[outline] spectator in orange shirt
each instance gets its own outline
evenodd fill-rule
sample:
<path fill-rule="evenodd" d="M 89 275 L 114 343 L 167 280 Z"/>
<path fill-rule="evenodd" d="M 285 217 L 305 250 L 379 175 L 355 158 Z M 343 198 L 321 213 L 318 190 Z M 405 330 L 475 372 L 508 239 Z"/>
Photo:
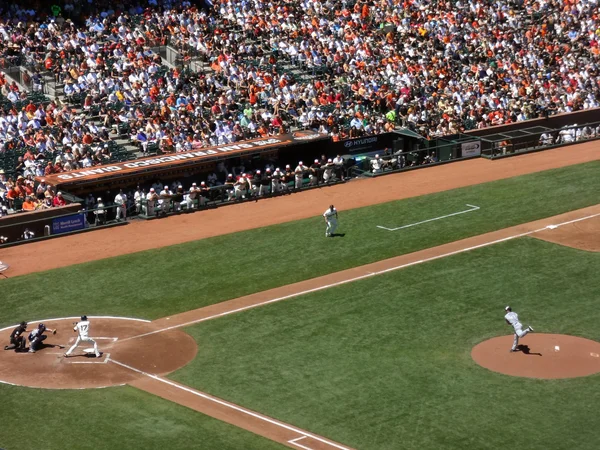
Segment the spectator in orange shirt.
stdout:
<path fill-rule="evenodd" d="M 84 134 L 82 141 L 84 145 L 91 145 L 93 142 L 93 138 L 89 132 Z"/>
<path fill-rule="evenodd" d="M 28 196 L 27 196 L 22 206 L 22 209 L 26 211 L 32 211 L 36 209 L 36 204 L 32 199 L 32 197 Z"/>

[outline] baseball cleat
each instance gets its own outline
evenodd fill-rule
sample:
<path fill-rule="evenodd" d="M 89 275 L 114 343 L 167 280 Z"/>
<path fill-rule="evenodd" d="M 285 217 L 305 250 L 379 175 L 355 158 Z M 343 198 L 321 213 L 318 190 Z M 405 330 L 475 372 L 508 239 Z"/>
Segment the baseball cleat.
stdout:
<path fill-rule="evenodd" d="M 30 350 L 27 352 L 31 353 L 35 353 L 36 351 L 32 349 L 28 349 Z"/>
<path fill-rule="evenodd" d="M 534 332 L 534 331 L 533 327 L 529 326 L 528 328 L 530 332 Z"/>
<path fill-rule="evenodd" d="M 510 353 L 518 351 L 515 349 L 510 349 L 509 352 Z"/>
<path fill-rule="evenodd" d="M 70 357 L 70 355 L 69 355 L 66 353 L 62 355 L 66 358 Z"/>

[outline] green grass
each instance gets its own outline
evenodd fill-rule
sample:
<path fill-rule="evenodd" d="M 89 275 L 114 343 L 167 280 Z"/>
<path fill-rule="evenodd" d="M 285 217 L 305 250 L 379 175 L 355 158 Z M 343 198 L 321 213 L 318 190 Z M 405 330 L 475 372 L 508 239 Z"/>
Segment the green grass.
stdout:
<path fill-rule="evenodd" d="M 548 381 L 509 377 L 478 367 L 470 357 L 470 349 L 481 340 L 512 332 L 503 319 L 505 304 L 512 304 L 525 325 L 530 323 L 540 332 L 562 333 L 600 340 L 598 297 L 600 290 L 600 254 L 581 251 L 529 238 L 524 238 L 443 259 L 214 320 L 185 329 L 199 342 L 199 354 L 191 364 L 170 376 L 176 380 L 359 449 L 505 449 L 517 445 L 529 449 L 600 449 L 597 427 L 600 422 L 600 375 L 577 379 Z"/>
<path fill-rule="evenodd" d="M 89 315 L 119 315 L 152 319 L 216 303 L 225 300 L 456 240 L 580 208 L 597 203 L 600 190 L 600 161 L 379 205 L 340 212 L 340 232 L 347 234 L 344 238 L 325 239 L 322 218 L 318 217 L 99 261 L 1 281 L 3 308 L 0 326 L 6 326 L 22 320 L 78 315 L 84 312 Z M 376 224 L 391 227 L 412 223 L 465 209 L 467 203 L 482 207 L 477 211 L 394 232 L 377 229 Z"/>
<path fill-rule="evenodd" d="M 74 449 L 79 450 L 152 449 L 187 450 L 191 449 L 212 450 L 238 450 L 242 449 L 273 450 L 285 447 L 251 433 L 130 387 L 123 387 L 80 391 L 68 390 L 47 390 L 20 388 L 0 384 L 1 411 L 0 446 L 7 450 L 27 450 L 40 449 L 55 450 Z"/>

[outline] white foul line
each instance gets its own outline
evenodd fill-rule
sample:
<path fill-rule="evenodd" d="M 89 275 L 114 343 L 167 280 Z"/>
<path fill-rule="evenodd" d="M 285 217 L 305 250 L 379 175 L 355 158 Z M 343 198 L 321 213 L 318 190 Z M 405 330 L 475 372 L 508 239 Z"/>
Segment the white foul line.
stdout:
<path fill-rule="evenodd" d="M 568 221 L 554 225 L 549 225 L 539 229 L 521 233 L 504 238 L 449 252 L 389 268 L 374 272 L 369 272 L 365 274 L 348 279 L 294 293 L 273 299 L 227 311 L 181 324 L 175 325 L 139 335 L 119 340 L 122 342 L 192 325 L 206 321 L 277 302 L 323 290 L 368 278 L 401 269 L 447 257 L 518 238 L 533 234 L 548 229 L 554 229 L 566 225 L 600 216 L 600 212 L 599 213 Z"/>
<path fill-rule="evenodd" d="M 340 445 L 287 424 L 278 421 L 246 409 L 234 404 L 225 401 L 188 387 L 180 385 L 169 380 L 143 371 L 113 359 L 108 359 L 112 362 L 130 370 L 153 379 L 210 401 L 237 411 L 277 426 L 299 434 L 303 437 L 309 437 L 341 450 L 351 450 L 348 448 Z"/>
<path fill-rule="evenodd" d="M 469 208 L 469 209 L 449 214 L 422 221 L 415 223 L 413 223 L 399 227 L 393 228 L 389 228 L 377 225 L 377 228 L 384 229 L 390 231 L 395 231 L 407 228 L 426 223 L 458 215 L 478 210 L 480 207 L 472 205 L 466 204 Z"/>

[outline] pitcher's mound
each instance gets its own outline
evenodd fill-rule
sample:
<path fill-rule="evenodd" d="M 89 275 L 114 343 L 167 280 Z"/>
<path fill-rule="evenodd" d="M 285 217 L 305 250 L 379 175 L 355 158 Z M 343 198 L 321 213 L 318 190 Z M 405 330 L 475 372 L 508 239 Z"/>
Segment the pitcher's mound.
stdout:
<path fill-rule="evenodd" d="M 510 353 L 513 341 L 513 335 L 496 337 L 478 344 L 472 349 L 471 356 L 476 363 L 490 370 L 504 374 L 514 376 L 545 379 L 555 379 L 581 377 L 591 375 L 600 372 L 600 343 L 586 339 L 567 335 L 532 333 L 521 339 L 518 351 Z"/>

